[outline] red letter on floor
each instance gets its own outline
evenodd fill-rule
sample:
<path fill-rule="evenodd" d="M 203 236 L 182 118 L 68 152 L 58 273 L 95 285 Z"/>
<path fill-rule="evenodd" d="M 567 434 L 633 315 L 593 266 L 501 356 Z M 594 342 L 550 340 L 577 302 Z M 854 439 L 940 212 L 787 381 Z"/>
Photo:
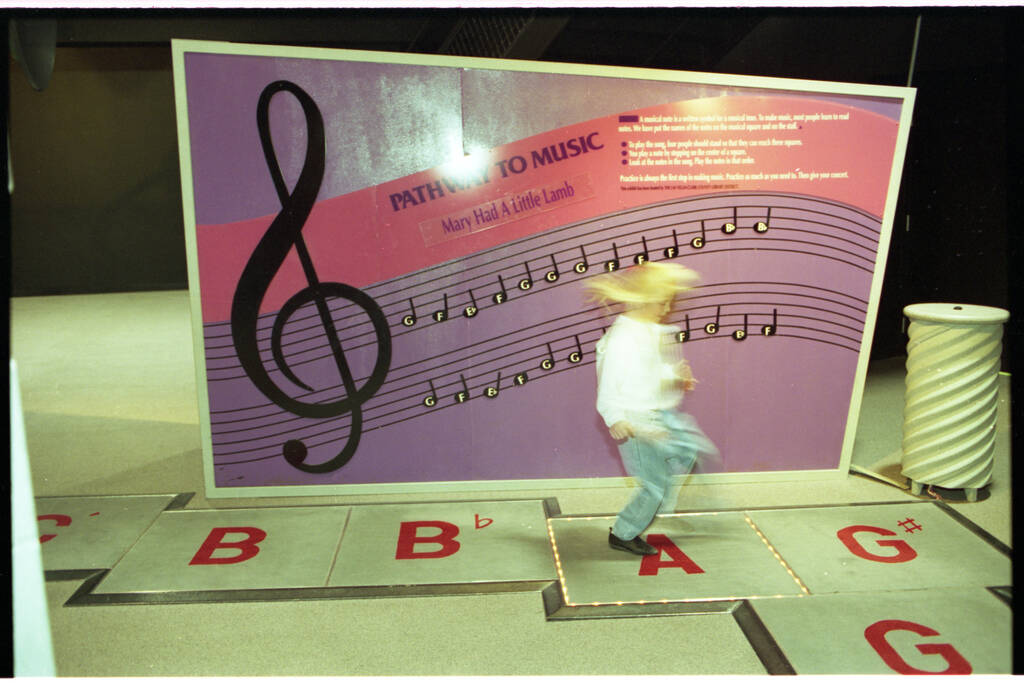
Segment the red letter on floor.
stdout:
<path fill-rule="evenodd" d="M 451 556 L 460 549 L 460 543 L 454 539 L 459 534 L 459 529 L 456 525 L 442 521 L 417 521 L 413 522 L 402 522 L 400 528 L 396 551 L 396 559 L 436 558 Z M 416 552 L 415 546 L 419 543 L 432 543 L 441 545 L 441 550 Z M 440 530 L 438 534 L 433 536 L 417 536 L 418 530 L 423 527 L 432 527 Z"/>
<path fill-rule="evenodd" d="M 661 551 L 658 555 L 645 555 L 642 560 L 641 568 L 638 575 L 642 576 L 657 575 L 660 568 L 665 567 L 676 567 L 684 569 L 687 574 L 695 574 L 704 573 L 704 570 L 700 567 L 680 549 L 665 535 L 652 533 L 647 536 L 647 542 Z M 671 557 L 673 561 L 661 561 L 662 552 Z"/>
<path fill-rule="evenodd" d="M 55 522 L 57 527 L 64 527 L 69 526 L 72 522 L 72 518 L 69 516 L 61 514 L 45 514 L 37 517 L 37 521 L 51 520 Z M 56 534 L 45 534 L 40 537 L 40 543 L 44 543 L 56 537 Z"/>
<path fill-rule="evenodd" d="M 927 674 L 940 674 L 963 675 L 972 673 L 972 668 L 968 661 L 950 644 L 940 643 L 918 644 L 914 646 L 925 655 L 939 654 L 949 666 L 945 670 L 936 672 L 917 669 L 909 665 L 886 640 L 886 634 L 894 630 L 903 630 L 912 632 L 922 636 L 939 636 L 938 632 L 926 626 L 903 620 L 883 620 L 869 626 L 865 631 L 865 638 L 892 670 L 904 675 Z"/>
<path fill-rule="evenodd" d="M 267 535 L 265 531 L 254 527 L 224 527 L 212 529 L 210 533 L 199 550 L 189 563 L 191 565 L 230 564 L 243 562 L 252 558 L 259 552 L 258 544 L 265 539 Z M 211 555 L 219 548 L 233 548 L 240 552 L 235 556 L 215 558 Z M 225 542 L 224 537 L 230 533 L 239 533 L 246 534 L 247 538 L 239 541 Z"/>
<path fill-rule="evenodd" d="M 880 540 L 874 541 L 880 546 L 889 546 L 897 548 L 897 555 L 878 555 L 870 552 L 855 539 L 854 534 L 860 532 L 870 532 L 885 536 L 896 536 L 895 532 L 883 528 L 863 525 L 857 525 L 844 528 L 837 532 L 837 536 L 852 553 L 862 558 L 883 563 L 897 563 L 909 561 L 917 557 L 917 553 L 912 547 L 902 540 Z"/>

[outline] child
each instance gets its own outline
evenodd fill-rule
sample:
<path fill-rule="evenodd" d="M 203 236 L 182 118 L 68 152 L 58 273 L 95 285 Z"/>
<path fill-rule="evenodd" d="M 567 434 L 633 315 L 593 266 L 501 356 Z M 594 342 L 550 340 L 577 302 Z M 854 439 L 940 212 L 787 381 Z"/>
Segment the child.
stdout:
<path fill-rule="evenodd" d="M 598 342 L 596 348 L 598 383 L 597 409 L 615 440 L 620 440 L 619 449 L 626 471 L 640 483 L 638 490 L 617 517 L 609 535 L 609 546 L 640 555 L 657 554 L 658 550 L 639 537 L 658 512 L 674 511 L 678 490 L 672 481 L 673 474 L 689 474 L 699 454 L 717 455 L 717 449 L 701 431 L 692 417 L 674 410 L 685 394 L 697 386 L 689 365 L 683 358 L 678 338 L 679 328 L 661 323 L 671 308 L 675 296 L 690 289 L 699 279 L 695 272 L 677 264 L 648 262 L 641 265 L 595 277 L 585 285 L 591 299 L 605 305 L 612 303 L 624 304 L 625 309 Z"/>

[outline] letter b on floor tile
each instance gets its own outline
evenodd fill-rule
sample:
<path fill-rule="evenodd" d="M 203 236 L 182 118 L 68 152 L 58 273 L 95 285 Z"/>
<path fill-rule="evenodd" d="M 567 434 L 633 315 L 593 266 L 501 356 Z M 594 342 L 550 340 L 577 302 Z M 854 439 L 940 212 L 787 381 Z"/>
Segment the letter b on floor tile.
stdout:
<path fill-rule="evenodd" d="M 219 527 L 211 530 L 205 541 L 189 563 L 190 566 L 197 565 L 237 564 L 250 559 L 259 553 L 259 543 L 266 539 L 268 533 L 256 527 Z M 236 551 L 233 555 L 214 557 L 214 553 L 221 549 L 228 549 Z M 246 538 L 226 542 L 225 538 L 230 534 L 244 534 Z"/>
<path fill-rule="evenodd" d="M 397 544 L 395 559 L 443 558 L 453 555 L 460 549 L 461 545 L 455 538 L 459 533 L 459 528 L 454 524 L 443 521 L 414 521 L 401 523 Z M 435 546 L 440 544 L 440 549 L 424 550 L 417 550 L 415 546 L 425 544 Z M 433 535 L 420 535 L 420 529 L 436 529 L 437 533 Z"/>

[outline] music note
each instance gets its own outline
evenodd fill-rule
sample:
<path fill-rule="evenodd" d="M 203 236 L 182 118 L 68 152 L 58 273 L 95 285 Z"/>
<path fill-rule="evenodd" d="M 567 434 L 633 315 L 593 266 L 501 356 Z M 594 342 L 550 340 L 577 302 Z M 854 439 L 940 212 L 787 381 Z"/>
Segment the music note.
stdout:
<path fill-rule="evenodd" d="M 576 347 L 576 350 L 569 354 L 568 359 L 570 363 L 578 363 L 582 360 L 583 356 L 583 352 L 578 335 L 574 335 Z"/>
<path fill-rule="evenodd" d="M 732 334 L 732 338 L 738 341 L 742 341 L 747 338 L 748 330 L 748 315 L 744 314 L 743 318 L 744 320 L 742 329 L 735 330 Z"/>
<path fill-rule="evenodd" d="M 523 291 L 527 291 L 532 288 L 533 281 L 528 262 L 524 262 L 524 267 L 526 271 L 526 277 L 520 280 L 518 284 L 519 289 Z"/>
<path fill-rule="evenodd" d="M 754 231 L 759 234 L 764 234 L 770 229 L 771 209 L 769 206 L 766 211 L 766 218 L 762 221 L 758 221 L 752 226 Z M 732 220 L 723 224 L 722 228 L 722 232 L 728 235 L 735 233 L 738 229 L 738 221 L 737 208 L 734 206 Z"/>
<path fill-rule="evenodd" d="M 695 236 L 691 241 L 691 246 L 696 249 L 700 249 L 704 247 L 706 243 L 706 233 L 705 222 L 703 219 L 701 222 L 701 236 Z"/>
<path fill-rule="evenodd" d="M 618 253 L 616 244 L 613 241 L 612 245 L 614 256 L 614 258 L 605 262 L 605 269 L 608 273 L 619 269 L 620 263 L 619 255 Z"/>
<path fill-rule="evenodd" d="M 673 239 L 673 245 L 664 249 L 663 253 L 666 259 L 670 259 L 673 258 L 679 254 L 678 236 L 676 231 L 673 227 L 672 233 Z"/>
<path fill-rule="evenodd" d="M 761 328 L 761 332 L 763 336 L 774 336 L 777 332 L 778 327 L 777 318 L 777 309 L 773 309 L 772 318 L 773 321 L 771 325 L 766 325 Z"/>
<path fill-rule="evenodd" d="M 690 321 L 689 315 L 687 313 L 685 316 L 685 330 L 679 332 L 677 336 L 679 342 L 684 343 L 690 340 L 691 336 Z"/>
<path fill-rule="evenodd" d="M 500 274 L 497 275 L 499 282 L 500 288 L 499 292 L 494 294 L 492 298 L 496 304 L 500 304 L 508 300 L 508 294 L 502 278 Z"/>
<path fill-rule="evenodd" d="M 560 275 L 557 262 L 553 254 L 550 257 L 553 265 L 553 269 L 549 271 L 545 274 L 545 280 L 552 283 L 557 281 Z"/>
<path fill-rule="evenodd" d="M 634 264 L 641 265 L 649 260 L 649 254 L 645 236 L 642 235 L 641 237 L 643 245 L 643 249 L 642 253 L 638 254 L 634 257 Z"/>
<path fill-rule="evenodd" d="M 433 319 L 438 322 L 442 322 L 447 320 L 449 316 L 448 309 L 448 296 L 445 292 L 443 295 L 443 309 L 435 311 L 432 315 Z"/>
<path fill-rule="evenodd" d="M 585 251 L 583 246 L 581 244 L 580 249 L 582 257 L 582 261 L 578 262 L 574 264 L 573 269 L 577 274 L 582 274 L 588 271 L 589 265 Z"/>
<path fill-rule="evenodd" d="M 479 311 L 478 305 L 472 290 L 468 290 L 471 301 L 471 305 L 467 306 L 463 309 L 463 315 L 467 318 L 471 318 L 477 315 Z"/>
<path fill-rule="evenodd" d="M 409 298 L 410 313 L 402 318 L 402 324 L 407 327 L 410 327 L 416 324 L 417 318 L 415 309 L 412 298 Z"/>
<path fill-rule="evenodd" d="M 431 380 L 428 379 L 428 383 L 430 387 L 430 393 L 423 399 L 423 404 L 428 407 L 434 407 L 437 403 L 437 395 L 436 390 Z"/>
<path fill-rule="evenodd" d="M 455 394 L 454 397 L 457 403 L 463 403 L 468 400 L 469 400 L 470 396 L 469 388 L 463 375 L 460 373 L 459 377 L 463 386 L 463 389 Z"/>
<path fill-rule="evenodd" d="M 722 228 L 722 232 L 728 235 L 735 233 L 738 228 L 737 208 L 733 206 L 733 216 L 732 220 L 723 224 Z"/>
<path fill-rule="evenodd" d="M 709 334 L 713 335 L 717 333 L 719 329 L 720 320 L 721 306 L 718 306 L 716 313 L 715 321 L 709 323 L 705 325 L 705 331 Z"/>
<path fill-rule="evenodd" d="M 771 217 L 771 207 L 768 207 L 766 211 L 766 216 L 764 221 L 758 221 L 754 226 L 754 231 L 759 234 L 765 234 L 769 229 Z"/>
<path fill-rule="evenodd" d="M 500 373 L 500 369 L 497 373 L 496 383 L 492 386 L 485 387 L 484 395 L 489 398 L 495 398 L 499 395 L 500 389 L 501 371 Z"/>
<path fill-rule="evenodd" d="M 282 207 L 253 251 L 238 281 L 231 307 L 231 334 L 240 364 L 254 385 L 269 399 L 284 410 L 303 417 L 326 419 L 350 413 L 351 419 L 348 441 L 336 456 L 320 464 L 305 464 L 308 449 L 300 439 L 290 439 L 282 446 L 282 454 L 289 464 L 303 471 L 314 473 L 333 471 L 345 465 L 354 454 L 360 441 L 362 429 L 362 406 L 383 384 L 390 366 L 391 339 L 387 321 L 380 307 L 369 295 L 350 285 L 319 280 L 301 231 L 315 204 L 324 175 L 326 156 L 323 119 L 317 105 L 305 91 L 289 81 L 275 81 L 262 90 L 257 107 L 257 123 L 263 152 Z M 261 359 L 257 341 L 257 330 L 260 308 L 273 279 L 293 247 L 297 251 L 308 285 L 285 302 L 275 319 L 271 335 L 271 351 L 278 369 L 295 385 L 309 391 L 314 391 L 296 376 L 289 366 L 283 352 L 282 338 L 285 325 L 293 314 L 307 304 L 314 303 L 346 395 L 343 399 L 324 402 L 306 402 L 290 396 L 275 383 Z M 307 130 L 306 154 L 298 179 L 289 194 L 274 151 L 269 126 L 269 107 L 272 96 L 286 91 L 297 99 L 305 115 Z M 329 297 L 351 301 L 368 315 L 376 335 L 377 360 L 363 387 L 357 387 L 340 342 L 327 301 Z"/>
<path fill-rule="evenodd" d="M 543 358 L 540 364 L 541 369 L 546 370 L 551 370 L 555 365 L 552 348 L 550 343 L 546 343 L 548 353 L 547 357 Z"/>

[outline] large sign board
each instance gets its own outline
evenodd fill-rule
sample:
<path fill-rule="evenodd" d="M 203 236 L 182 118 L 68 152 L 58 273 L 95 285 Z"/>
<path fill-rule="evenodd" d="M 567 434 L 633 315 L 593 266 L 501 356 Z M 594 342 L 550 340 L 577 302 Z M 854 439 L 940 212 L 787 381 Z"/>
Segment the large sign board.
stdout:
<path fill-rule="evenodd" d="M 913 89 L 611 67 L 185 41 L 173 41 L 173 56 L 189 270 L 207 492 L 211 497 L 618 485 L 624 475 L 615 446 L 595 409 L 594 345 L 610 322 L 609 312 L 586 303 L 580 285 L 597 274 L 651 260 L 677 261 L 701 273 L 703 282 L 671 315 L 699 384 L 683 405 L 718 446 L 723 458 L 695 477 L 708 481 L 747 481 L 844 475 L 851 454 L 914 98 Z"/>

